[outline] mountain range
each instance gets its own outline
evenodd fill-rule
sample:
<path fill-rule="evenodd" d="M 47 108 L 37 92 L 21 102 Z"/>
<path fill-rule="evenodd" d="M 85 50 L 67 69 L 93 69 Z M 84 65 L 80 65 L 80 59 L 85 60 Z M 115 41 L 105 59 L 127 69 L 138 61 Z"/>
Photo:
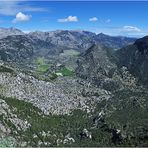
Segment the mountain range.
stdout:
<path fill-rule="evenodd" d="M 76 31 L 60 30 L 48 32 L 42 32 L 38 31 L 34 32 L 31 32 L 28 34 L 23 33 L 22 31 L 14 28 L 10 28 L 6 29 L 1 27 L 0 32 L 1 35 L 0 40 L 0 45 L 1 43 L 0 50 L 2 56 L 4 57 L 0 57 L 6 60 L 15 59 L 17 60 L 25 58 L 25 53 L 27 55 L 26 56 L 31 55 L 33 56 L 37 54 L 40 55 L 47 56 L 53 54 L 57 54 L 61 53 L 65 50 L 71 50 L 69 49 L 75 50 L 79 52 L 83 52 L 90 47 L 95 43 L 103 44 L 116 50 L 127 45 L 132 43 L 136 40 L 135 38 L 119 37 L 114 37 L 103 34 L 102 33 L 97 35 L 93 33 L 86 31 Z M 15 53 L 15 49 L 16 50 L 21 47 L 22 50 L 23 48 L 23 52 L 21 51 L 20 50 L 19 55 Z M 5 55 L 6 52 L 8 56 Z"/>
<path fill-rule="evenodd" d="M 15 147 L 55 147 L 59 146 L 66 147 L 115 147 L 119 146 L 148 147 L 148 115 L 147 111 L 148 105 L 148 95 L 147 91 L 148 73 L 148 36 L 139 39 L 124 37 L 114 37 L 103 34 L 97 34 L 86 31 L 75 31 L 61 30 L 46 32 L 37 31 L 26 34 L 19 30 L 14 28 L 4 29 L 3 27 L 0 31 L 0 122 L 0 146 Z"/>

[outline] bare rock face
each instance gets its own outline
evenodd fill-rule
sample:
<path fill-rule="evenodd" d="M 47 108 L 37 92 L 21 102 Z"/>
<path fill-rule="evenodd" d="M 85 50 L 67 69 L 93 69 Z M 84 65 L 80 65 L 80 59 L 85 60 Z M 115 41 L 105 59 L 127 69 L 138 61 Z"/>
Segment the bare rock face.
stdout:
<path fill-rule="evenodd" d="M 62 30 L 58 30 L 56 31 L 46 32 L 42 32 L 38 31 L 29 33 L 29 36 L 34 39 L 36 39 L 36 38 L 47 42 L 50 43 L 59 48 L 68 49 L 74 49 L 82 52 L 83 51 L 90 47 L 93 43 L 94 42 L 92 38 L 94 35 L 95 37 L 95 33 L 93 33 L 85 31 L 74 31 Z"/>
<path fill-rule="evenodd" d="M 145 37 L 137 40 L 136 41 L 134 44 L 121 49 L 116 53 L 118 58 L 119 63 L 117 63 L 121 66 L 126 66 L 131 73 L 139 79 L 142 83 L 146 85 L 148 81 L 148 36 Z"/>
<path fill-rule="evenodd" d="M 17 35 L 24 35 L 24 34 L 21 30 L 14 28 L 0 28 L 0 39 L 4 38 L 8 36 Z"/>
<path fill-rule="evenodd" d="M 112 55 L 108 52 L 110 52 L 109 49 L 102 45 L 94 45 L 86 51 L 82 56 L 82 59 L 80 56 L 80 58 L 77 63 L 78 63 L 78 69 L 76 71 L 79 73 L 77 74 L 83 77 L 84 74 L 88 79 L 91 79 L 91 77 L 97 77 L 99 74 L 103 76 L 108 75 L 109 77 L 109 73 L 116 68 L 116 65 L 110 60 L 112 60 L 111 57 Z"/>
<path fill-rule="evenodd" d="M 16 35 L 14 36 L 7 36 L 6 38 L 0 39 L 0 60 L 7 61 L 12 61 L 14 62 L 19 61 L 23 61 L 24 59 L 28 59 L 32 57 L 34 50 L 34 44 L 32 40 L 23 35 Z"/>
<path fill-rule="evenodd" d="M 119 68 L 117 65 L 117 61 L 113 51 L 109 48 L 106 47 L 102 45 L 94 45 L 86 51 L 78 60 L 77 62 L 78 66 L 77 65 L 76 72 L 77 76 L 82 78 L 83 79 L 88 81 L 91 85 L 95 85 L 100 88 L 104 89 L 108 91 L 114 91 L 118 90 L 123 89 L 126 87 L 136 88 L 137 80 L 129 73 L 127 68 L 123 66 L 124 67 Z"/>
<path fill-rule="evenodd" d="M 91 110 L 91 106 L 87 106 L 87 101 L 91 98 L 83 97 L 81 93 L 83 90 L 83 86 L 81 86 L 78 82 L 77 84 L 77 79 L 73 79 L 61 80 L 60 79 L 55 83 L 38 80 L 31 76 L 26 75 L 22 73 L 16 74 L 15 75 L 8 72 L 4 72 L 6 73 L 0 73 L 0 84 L 1 88 L 0 90 L 0 94 L 7 97 L 14 97 L 20 100 L 24 100 L 25 101 L 30 102 L 35 106 L 42 110 L 45 114 L 50 114 L 48 113 L 55 114 L 69 114 L 72 110 L 80 108 L 80 109 L 84 110 L 89 109 L 87 110 Z M 106 92 L 102 90 L 102 95 L 106 96 L 107 98 Z M 71 85 L 71 87 L 68 86 Z"/>
<path fill-rule="evenodd" d="M 100 87 L 106 81 L 110 79 L 115 72 L 117 68 L 115 63 L 113 62 L 113 58 L 111 53 L 110 52 L 111 49 L 109 49 L 102 45 L 94 45 L 86 51 L 79 59 L 77 62 L 78 64 L 78 66 L 76 70 L 77 76 L 78 76 L 89 81 L 90 81 L 91 84 L 94 84 Z"/>
<path fill-rule="evenodd" d="M 20 74 L 16 76 L 16 77 L 9 74 L 1 74 L 0 77 L 0 83 L 3 87 L 1 90 L 1 94 L 8 97 L 16 97 L 16 98 L 30 102 L 34 105 L 41 109 L 45 114 L 53 113 L 54 114 L 64 114 L 69 112 L 71 108 L 76 108 L 78 104 L 77 103 L 73 104 L 69 103 L 75 98 L 70 98 L 63 93 L 62 90 L 55 85 L 49 82 L 40 81 L 30 76 L 25 75 L 21 73 Z"/>

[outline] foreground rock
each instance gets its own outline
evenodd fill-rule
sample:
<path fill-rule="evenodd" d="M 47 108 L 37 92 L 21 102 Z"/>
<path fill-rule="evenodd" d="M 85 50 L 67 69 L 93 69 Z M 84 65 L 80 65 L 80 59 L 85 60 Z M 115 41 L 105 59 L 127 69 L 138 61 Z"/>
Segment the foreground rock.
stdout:
<path fill-rule="evenodd" d="M 48 82 L 39 80 L 34 78 L 34 77 L 21 73 L 15 74 L 8 72 L 2 72 L 4 73 L 0 73 L 0 84 L 1 88 L 0 90 L 0 94 L 6 97 L 12 97 L 29 102 L 30 102 L 35 106 L 36 106 L 40 109 L 46 114 L 52 113 L 53 114 L 69 114 L 72 110 L 80 108 L 80 109 L 84 110 L 89 109 L 87 110 L 91 110 L 91 106 L 86 105 L 88 101 L 88 100 L 93 102 L 95 100 L 88 97 L 83 97 L 81 93 L 85 90 L 83 85 L 78 83 L 77 79 L 71 78 L 60 78 L 55 82 Z M 104 98 L 108 98 L 108 95 L 107 95 L 105 90 L 100 90 L 100 95 L 97 100 L 101 99 L 101 96 L 104 96 Z"/>

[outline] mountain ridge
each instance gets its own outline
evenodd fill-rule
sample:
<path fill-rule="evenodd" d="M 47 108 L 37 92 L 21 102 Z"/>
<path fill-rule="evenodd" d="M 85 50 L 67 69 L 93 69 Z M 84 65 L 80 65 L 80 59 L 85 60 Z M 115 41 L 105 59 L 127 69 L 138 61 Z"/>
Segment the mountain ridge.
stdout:
<path fill-rule="evenodd" d="M 56 32 L 39 32 L 28 34 L 8 35 L 0 40 L 0 129 L 0 147 L 29 147 L 55 147 L 59 146 L 66 147 L 92 147 L 111 146 L 115 147 L 128 146 L 137 146 L 141 147 L 148 146 L 148 119 L 147 109 L 148 103 L 148 96 L 147 89 L 142 83 L 138 83 L 140 78 L 147 78 L 148 74 L 145 66 L 147 66 L 147 38 L 137 40 L 132 44 L 122 48 L 116 51 L 115 45 L 121 46 L 120 42 L 122 37 L 114 44 L 112 38 L 100 33 L 101 38 L 99 42 L 95 41 L 94 34 L 88 32 L 78 31 L 58 31 Z M 137 73 L 142 69 L 145 75 Z M 102 42 L 106 43 L 105 46 Z"/>
<path fill-rule="evenodd" d="M 136 40 L 134 44 L 120 49 L 121 50 L 118 50 L 116 54 L 118 58 L 119 64 L 121 66 L 126 66 L 131 73 L 135 76 L 139 78 L 139 79 L 142 83 L 147 84 L 148 80 L 147 78 L 148 74 L 148 70 L 147 72 L 148 66 L 148 36 L 144 36 L 146 37 L 141 38 L 137 40 Z"/>
<path fill-rule="evenodd" d="M 40 31 L 32 32 L 26 34 L 24 33 L 20 30 L 13 28 L 1 28 L 0 31 L 1 36 L 0 39 L 1 44 L 0 48 L 0 52 L 4 55 L 8 55 L 7 58 L 10 55 L 14 56 L 15 59 L 18 59 L 17 55 L 16 55 L 9 49 L 13 49 L 13 51 L 18 48 L 22 47 L 23 41 L 22 43 L 23 37 L 26 41 L 26 45 L 24 43 L 23 48 L 25 49 L 29 48 L 32 47 L 33 51 L 31 57 L 38 56 L 44 56 L 49 57 L 53 55 L 58 55 L 62 53 L 66 50 L 74 50 L 78 52 L 82 53 L 85 51 L 95 43 L 100 44 L 106 44 L 107 46 L 112 48 L 116 50 L 117 48 L 125 46 L 130 43 L 131 43 L 131 40 L 136 40 L 129 38 L 113 37 L 103 34 L 99 34 L 97 35 L 94 33 L 87 31 L 65 30 L 61 30 L 44 32 Z M 24 55 L 26 50 L 26 55 L 28 54 L 26 49 L 24 50 Z M 123 42 L 125 38 L 125 42 L 121 44 L 121 39 Z M 26 46 L 30 43 L 30 47 Z M 18 54 L 19 52 L 21 50 L 18 50 Z M 12 41 L 11 37 L 12 38 L 14 39 Z M 34 53 L 36 54 L 34 56 L 33 52 Z M 116 40 L 118 39 L 119 41 Z"/>

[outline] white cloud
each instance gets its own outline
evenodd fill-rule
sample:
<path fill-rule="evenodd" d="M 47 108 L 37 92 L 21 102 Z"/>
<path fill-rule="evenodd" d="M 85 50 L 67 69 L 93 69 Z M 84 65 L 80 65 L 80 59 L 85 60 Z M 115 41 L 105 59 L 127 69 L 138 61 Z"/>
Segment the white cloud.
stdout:
<path fill-rule="evenodd" d="M 13 21 L 13 23 L 21 22 L 28 21 L 30 20 L 32 16 L 30 15 L 25 15 L 24 13 L 20 12 L 16 14 L 16 17 Z"/>
<path fill-rule="evenodd" d="M 93 17 L 88 19 L 90 20 L 88 21 L 94 22 L 98 21 L 98 18 L 97 17 Z"/>
<path fill-rule="evenodd" d="M 121 31 L 126 32 L 141 32 L 141 29 L 137 28 L 139 27 L 131 26 L 123 26 L 123 30 Z"/>
<path fill-rule="evenodd" d="M 126 25 L 126 26 L 117 27 L 111 26 L 106 26 L 98 28 L 90 28 L 87 30 L 94 31 L 95 33 L 99 33 L 102 32 L 109 35 L 116 36 L 121 36 L 136 37 L 142 37 L 148 35 L 148 29 L 143 29 L 133 26 Z"/>
<path fill-rule="evenodd" d="M 123 26 L 123 27 L 119 29 L 119 33 L 126 36 L 140 37 L 142 37 L 148 35 L 148 30 L 146 29 L 141 29 L 135 26 Z"/>
<path fill-rule="evenodd" d="M 0 2 L 0 14 L 2 15 L 6 15 L 10 16 L 8 15 L 12 16 L 17 14 L 15 13 L 22 12 L 33 12 L 48 11 L 44 8 L 36 7 L 37 6 L 32 6 L 29 4 L 24 0 L 16 0 L 12 1 L 2 0 Z"/>
<path fill-rule="evenodd" d="M 59 19 L 56 21 L 61 22 L 78 22 L 78 20 L 77 16 L 68 16 L 67 18 Z"/>

